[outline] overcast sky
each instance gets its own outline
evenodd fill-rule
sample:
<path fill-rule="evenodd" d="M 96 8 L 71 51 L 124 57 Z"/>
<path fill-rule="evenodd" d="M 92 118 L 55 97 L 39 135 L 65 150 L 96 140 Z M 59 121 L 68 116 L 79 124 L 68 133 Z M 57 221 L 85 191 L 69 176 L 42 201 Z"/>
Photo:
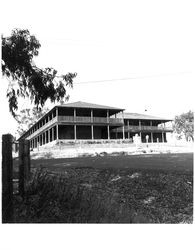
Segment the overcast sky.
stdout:
<path fill-rule="evenodd" d="M 128 112 L 144 113 L 146 109 L 148 114 L 172 118 L 176 115 L 193 109 L 194 100 L 194 93 L 193 89 L 195 77 L 194 73 L 195 43 L 194 30 L 195 16 L 192 1 L 155 1 L 99 1 L 41 1 L 12 1 L 6 0 L 3 4 L 3 10 L 10 10 L 1 12 L 2 23 L 2 33 L 9 36 L 12 29 L 17 28 L 27 29 L 36 36 L 42 45 L 39 56 L 35 59 L 35 63 L 41 67 L 55 67 L 61 75 L 68 72 L 77 72 L 78 76 L 75 80 L 74 88 L 70 92 L 70 102 L 77 101 L 83 101 L 125 108 Z M 9 113 L 5 93 L 7 83 L 3 81 L 4 85 L 0 91 L 1 107 L 7 120 L 3 125 L 3 131 L 15 129 L 15 124 Z M 21 100 L 23 108 L 29 102 Z"/>

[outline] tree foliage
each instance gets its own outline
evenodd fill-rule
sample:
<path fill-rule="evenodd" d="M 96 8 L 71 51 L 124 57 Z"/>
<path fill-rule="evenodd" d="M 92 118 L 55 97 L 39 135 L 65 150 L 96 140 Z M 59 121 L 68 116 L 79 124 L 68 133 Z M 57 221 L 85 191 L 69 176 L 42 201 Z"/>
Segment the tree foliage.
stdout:
<path fill-rule="evenodd" d="M 19 136 L 20 136 L 25 132 L 33 125 L 50 110 L 47 108 L 38 108 L 38 109 L 35 107 L 31 109 L 30 108 L 26 109 L 22 109 L 16 117 L 18 122 L 17 133 L 18 131 Z"/>
<path fill-rule="evenodd" d="M 175 118 L 174 127 L 174 131 L 179 135 L 179 139 L 180 138 L 184 135 L 187 141 L 190 137 L 193 141 L 194 139 L 194 113 L 191 111 L 189 111 L 189 112 L 181 114 L 180 116 L 176 116 Z"/>
<path fill-rule="evenodd" d="M 30 35 L 29 30 L 16 29 L 12 31 L 11 36 L 7 37 L 2 37 L 2 70 L 3 76 L 7 77 L 9 81 L 9 87 L 8 85 L 7 95 L 9 106 L 10 111 L 15 118 L 16 114 L 15 112 L 18 108 L 18 97 L 28 97 L 31 101 L 37 108 L 43 106 L 47 99 L 50 99 L 51 102 L 59 101 L 63 98 L 66 99 L 69 97 L 66 92 L 66 87 L 73 87 L 73 78 L 76 77 L 76 73 L 68 73 L 64 75 L 57 75 L 57 71 L 53 68 L 49 67 L 42 69 L 39 68 L 34 64 L 33 59 L 36 56 L 38 56 L 41 45 L 34 35 Z"/>

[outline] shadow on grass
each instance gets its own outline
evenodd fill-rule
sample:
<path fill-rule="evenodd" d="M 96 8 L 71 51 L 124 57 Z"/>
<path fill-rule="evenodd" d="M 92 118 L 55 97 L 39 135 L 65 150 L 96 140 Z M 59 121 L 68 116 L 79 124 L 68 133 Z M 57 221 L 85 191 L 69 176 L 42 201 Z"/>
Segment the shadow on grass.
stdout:
<path fill-rule="evenodd" d="M 15 197 L 15 223 L 179 223 L 183 222 L 192 223 L 192 213 L 193 209 L 192 202 L 192 179 L 188 176 L 174 175 L 163 173 L 157 175 L 152 172 L 144 171 L 138 173 L 133 170 L 121 170 L 111 169 L 97 170 L 86 168 L 69 169 L 64 172 L 59 174 L 47 171 L 47 168 L 39 168 L 33 174 L 32 179 L 28 184 L 25 198 L 23 200 L 18 196 Z"/>
<path fill-rule="evenodd" d="M 110 190 L 104 190 L 100 187 L 97 186 L 93 188 L 89 185 L 76 182 L 76 181 L 61 174 L 57 176 L 47 172 L 43 167 L 35 172 L 32 180 L 28 185 L 26 195 L 23 200 L 16 196 L 15 203 L 16 210 L 15 215 L 15 222 L 18 223 L 145 223 L 150 221 L 146 217 L 136 213 L 129 203 L 122 202 L 119 194 Z"/>

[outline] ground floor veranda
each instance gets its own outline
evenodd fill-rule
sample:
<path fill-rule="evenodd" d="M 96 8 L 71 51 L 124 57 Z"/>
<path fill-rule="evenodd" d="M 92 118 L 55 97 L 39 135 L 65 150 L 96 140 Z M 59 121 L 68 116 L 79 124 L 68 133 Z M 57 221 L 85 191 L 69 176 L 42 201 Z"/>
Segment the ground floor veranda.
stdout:
<path fill-rule="evenodd" d="M 93 125 L 60 125 L 58 124 L 36 135 L 29 138 L 31 148 L 36 148 L 52 142 L 62 140 L 67 141 L 74 140 L 72 141 L 83 140 L 121 140 L 129 140 L 129 142 L 135 142 L 135 137 L 140 138 L 140 142 L 144 143 L 146 142 L 150 143 L 161 142 L 166 142 L 166 133 L 162 131 L 162 132 L 151 131 L 147 132 L 147 131 L 132 132 L 130 131 L 126 132 L 124 128 L 121 132 L 112 131 L 116 128 L 116 126 L 104 125 L 95 126 Z"/>

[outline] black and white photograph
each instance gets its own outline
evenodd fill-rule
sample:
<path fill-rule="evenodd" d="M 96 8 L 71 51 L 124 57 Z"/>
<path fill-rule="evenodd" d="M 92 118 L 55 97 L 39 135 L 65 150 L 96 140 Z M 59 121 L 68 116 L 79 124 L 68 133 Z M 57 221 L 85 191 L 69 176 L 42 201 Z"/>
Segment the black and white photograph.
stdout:
<path fill-rule="evenodd" d="M 192 248 L 193 212 L 193 188 L 194 172 L 193 168 L 194 138 L 195 34 L 195 7 L 193 1 L 155 0 L 122 1 L 98 0 L 14 1 L 1 2 L 1 78 L 0 97 L 1 119 L 0 127 L 1 161 L 1 224 L 0 228 L 2 237 L 0 249 L 59 249 L 67 247 L 69 249 L 125 249 L 130 247 L 142 249 Z"/>

